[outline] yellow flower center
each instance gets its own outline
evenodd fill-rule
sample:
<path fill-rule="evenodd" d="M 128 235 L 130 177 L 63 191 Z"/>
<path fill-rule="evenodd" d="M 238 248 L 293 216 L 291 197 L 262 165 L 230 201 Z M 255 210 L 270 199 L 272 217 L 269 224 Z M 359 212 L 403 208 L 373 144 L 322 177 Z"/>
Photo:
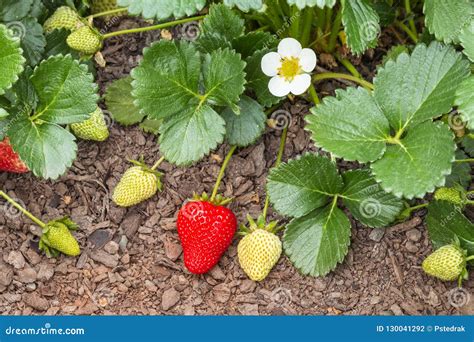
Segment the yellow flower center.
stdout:
<path fill-rule="evenodd" d="M 297 75 L 301 74 L 301 67 L 299 62 L 299 58 L 295 57 L 288 57 L 282 59 L 282 63 L 280 68 L 279 68 L 278 72 L 281 77 L 285 78 L 286 81 L 292 81 Z"/>

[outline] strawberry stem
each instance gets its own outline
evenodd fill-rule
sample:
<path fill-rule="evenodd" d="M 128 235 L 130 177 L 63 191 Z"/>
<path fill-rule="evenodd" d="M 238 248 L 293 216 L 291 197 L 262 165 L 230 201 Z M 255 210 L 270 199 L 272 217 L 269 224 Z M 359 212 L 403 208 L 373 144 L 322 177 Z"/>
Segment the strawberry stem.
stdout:
<path fill-rule="evenodd" d="M 127 8 L 117 8 L 119 9 L 115 9 L 102 12 L 90 15 L 88 18 L 96 18 L 109 15 L 118 13 L 127 11 Z"/>
<path fill-rule="evenodd" d="M 283 131 L 280 139 L 280 143 L 279 150 L 277 155 L 277 159 L 275 163 L 274 167 L 278 167 L 281 163 L 286 143 L 288 127 L 285 127 Z M 269 197 L 267 193 L 266 197 L 263 211 L 262 215 L 266 221 L 269 204 Z"/>
<path fill-rule="evenodd" d="M 374 85 L 371 83 L 363 79 L 356 77 L 355 76 L 342 73 L 326 72 L 327 73 L 323 73 L 315 74 L 313 77 L 313 81 L 318 81 L 326 79 L 344 79 L 357 83 L 361 85 L 365 88 L 370 90 L 374 90 Z"/>
<path fill-rule="evenodd" d="M 309 89 L 309 93 L 311 97 L 311 98 L 315 105 L 319 104 L 320 102 L 318 95 L 313 83 L 312 82 Z"/>
<path fill-rule="evenodd" d="M 458 163 L 469 162 L 474 162 L 474 158 L 469 158 L 467 159 L 457 159 L 454 161 Z"/>
<path fill-rule="evenodd" d="M 137 33 L 155 30 L 161 29 L 182 24 L 189 22 L 202 20 L 206 16 L 204 15 L 200 15 L 202 16 L 197 16 L 178 20 L 151 26 L 132 29 L 123 30 L 109 33 L 102 36 L 104 40 L 105 39 L 116 36 L 128 34 Z"/>
<path fill-rule="evenodd" d="M 219 187 L 224 175 L 225 171 L 226 168 L 233 154 L 237 147 L 237 146 L 233 145 L 227 154 L 223 163 L 220 170 L 218 177 L 214 186 L 212 194 L 209 202 L 213 202 L 217 194 L 218 190 Z"/>
<path fill-rule="evenodd" d="M 0 190 L 0 195 L 17 209 L 29 218 L 36 224 L 42 228 L 43 228 L 47 225 L 46 224 L 37 218 L 35 216 L 25 209 L 20 205 L 4 192 Z"/>
<path fill-rule="evenodd" d="M 472 255 L 468 257 L 467 256 L 466 261 L 469 261 L 474 260 L 474 255 Z"/>
<path fill-rule="evenodd" d="M 156 169 L 165 159 L 165 157 L 163 156 L 152 166 L 151 170 L 156 170 Z"/>

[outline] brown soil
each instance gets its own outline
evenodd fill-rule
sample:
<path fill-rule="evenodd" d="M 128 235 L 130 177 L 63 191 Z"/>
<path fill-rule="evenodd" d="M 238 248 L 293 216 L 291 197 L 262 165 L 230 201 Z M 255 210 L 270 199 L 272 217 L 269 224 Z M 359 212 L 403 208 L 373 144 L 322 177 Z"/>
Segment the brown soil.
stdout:
<path fill-rule="evenodd" d="M 182 203 L 194 193 L 211 190 L 227 147 L 223 146 L 201 162 L 189 168 L 179 168 L 167 163 L 162 164 L 164 191 L 145 203 L 130 209 L 117 208 L 110 200 L 110 193 L 123 172 L 129 167 L 126 158 L 138 158 L 142 153 L 151 165 L 160 155 L 155 136 L 143 133 L 138 127 L 125 128 L 112 123 L 110 139 L 104 143 L 80 142 L 77 160 L 67 174 L 56 181 L 41 181 L 30 175 L 0 174 L 0 185 L 12 196 L 22 201 L 32 212 L 45 220 L 68 215 L 81 225 L 77 236 L 84 251 L 79 258 L 60 257 L 52 260 L 38 252 L 35 236 L 39 230 L 28 219 L 7 211 L 0 216 L 0 313 L 9 315 L 28 314 L 54 315 L 59 314 L 179 314 L 194 315 L 227 314 L 259 315 L 358 314 L 365 315 L 474 314 L 474 300 L 458 309 L 451 304 L 449 293 L 457 284 L 444 283 L 425 276 L 419 266 L 431 249 L 422 219 L 423 211 L 407 222 L 387 229 L 373 230 L 353 224 L 351 249 L 344 262 L 325 278 L 302 277 L 284 255 L 265 281 L 258 283 L 248 280 L 236 261 L 237 238 L 218 265 L 207 275 L 195 276 L 185 270 L 175 225 L 175 215 Z M 239 151 L 233 158 L 221 188 L 222 193 L 235 198 L 231 206 L 241 221 L 247 212 L 256 216 L 263 208 L 265 178 L 276 157 L 280 132 L 269 128 L 263 138 L 253 146 Z M 143 47 L 160 36 L 156 32 L 110 39 L 103 50 L 108 67 L 98 70 L 98 80 L 102 93 L 110 81 L 124 76 L 138 63 Z M 304 115 L 308 113 L 309 104 L 301 99 L 295 103 L 285 103 L 282 108 L 289 111 L 293 118 L 284 155 L 285 161 L 314 148 L 304 127 Z M 374 72 L 376 63 L 394 41 L 387 32 L 381 39 L 381 47 L 353 61 L 364 76 L 370 79 Z M 325 82 L 318 85 L 318 93 L 323 96 L 333 93 L 335 86 L 342 87 L 343 83 Z M 126 28 L 137 25 L 137 20 L 125 19 L 111 28 Z M 334 61 L 323 55 L 319 62 L 321 67 L 332 70 Z M 465 283 L 465 288 L 472 293 L 474 284 L 472 280 Z M 173 37 L 181 35 L 178 29 Z M 350 166 L 340 163 L 343 168 Z"/>

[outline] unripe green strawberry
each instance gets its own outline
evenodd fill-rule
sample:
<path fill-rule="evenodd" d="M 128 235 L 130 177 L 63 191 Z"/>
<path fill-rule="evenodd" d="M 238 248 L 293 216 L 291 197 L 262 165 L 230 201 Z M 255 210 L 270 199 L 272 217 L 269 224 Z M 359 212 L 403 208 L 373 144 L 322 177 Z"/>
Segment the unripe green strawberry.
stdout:
<path fill-rule="evenodd" d="M 278 261 L 282 252 L 282 244 L 278 236 L 275 234 L 277 222 L 272 222 L 266 226 L 263 216 L 260 216 L 256 222 L 248 215 L 250 227 L 241 226 L 241 234 L 245 235 L 238 245 L 238 257 L 240 265 L 249 278 L 255 281 L 260 281 L 266 278 L 269 273 Z"/>
<path fill-rule="evenodd" d="M 466 271 L 466 253 L 458 246 L 454 244 L 446 245 L 438 249 L 431 254 L 423 261 L 422 266 L 423 270 L 429 275 L 436 277 L 444 281 L 453 281 L 462 277 Z"/>
<path fill-rule="evenodd" d="M 45 32 L 49 33 L 54 30 L 59 29 L 63 29 L 63 28 L 68 30 L 73 31 L 84 25 L 76 11 L 66 6 L 62 6 L 57 9 L 53 14 L 53 15 L 46 20 L 43 26 Z"/>
<path fill-rule="evenodd" d="M 43 230 L 43 234 L 40 240 L 40 249 L 44 250 L 49 255 L 55 255 L 59 252 L 69 256 L 76 256 L 80 254 L 80 248 L 75 238 L 71 233 L 71 230 L 74 230 L 78 227 L 69 219 L 64 217 L 64 219 L 52 221 L 46 224 L 46 226 Z"/>
<path fill-rule="evenodd" d="M 119 6 L 117 6 L 117 1 L 115 0 L 93 0 L 91 6 L 91 10 L 93 14 L 100 13 L 113 10 L 119 8 Z"/>
<path fill-rule="evenodd" d="M 69 35 L 67 39 L 67 44 L 73 49 L 82 53 L 90 55 L 94 54 L 99 51 L 102 47 L 102 37 L 99 32 L 88 26 L 84 26 L 76 30 Z"/>
<path fill-rule="evenodd" d="M 161 173 L 149 168 L 141 162 L 132 161 L 135 165 L 126 171 L 117 185 L 114 190 L 112 197 L 113 202 L 117 205 L 123 207 L 129 207 L 140 203 L 154 196 L 162 187 L 160 179 Z"/>
<path fill-rule="evenodd" d="M 109 131 L 105 119 L 104 114 L 101 109 L 102 108 L 97 107 L 97 109 L 92 113 L 90 118 L 84 121 L 79 123 L 71 124 L 70 126 L 73 132 L 77 137 L 85 140 L 102 141 L 106 140 L 109 136 Z"/>
<path fill-rule="evenodd" d="M 462 199 L 460 191 L 454 188 L 441 187 L 435 191 L 434 198 L 437 200 L 441 200 L 448 201 L 454 204 L 460 205 L 463 204 L 463 199 Z"/>

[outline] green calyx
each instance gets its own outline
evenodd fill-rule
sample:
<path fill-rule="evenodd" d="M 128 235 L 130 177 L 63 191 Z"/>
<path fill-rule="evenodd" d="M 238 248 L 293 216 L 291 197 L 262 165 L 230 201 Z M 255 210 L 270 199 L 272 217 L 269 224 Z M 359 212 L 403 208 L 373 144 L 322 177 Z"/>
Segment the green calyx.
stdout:
<path fill-rule="evenodd" d="M 219 194 L 214 197 L 216 198 L 212 199 L 206 192 L 204 192 L 200 195 L 196 193 L 195 192 L 191 201 L 201 201 L 208 202 L 216 206 L 225 206 L 232 202 L 233 198 L 227 198 Z"/>
<path fill-rule="evenodd" d="M 272 221 L 267 224 L 264 215 L 259 215 L 256 221 L 248 214 L 247 215 L 248 225 L 240 224 L 238 235 L 244 236 L 252 233 L 259 229 L 265 230 L 273 234 L 275 234 L 283 228 L 283 226 L 278 226 L 278 221 Z"/>

